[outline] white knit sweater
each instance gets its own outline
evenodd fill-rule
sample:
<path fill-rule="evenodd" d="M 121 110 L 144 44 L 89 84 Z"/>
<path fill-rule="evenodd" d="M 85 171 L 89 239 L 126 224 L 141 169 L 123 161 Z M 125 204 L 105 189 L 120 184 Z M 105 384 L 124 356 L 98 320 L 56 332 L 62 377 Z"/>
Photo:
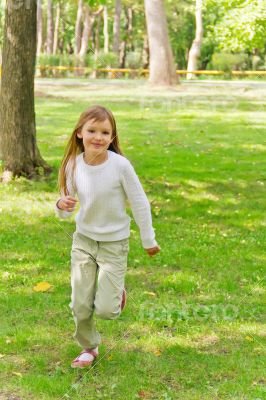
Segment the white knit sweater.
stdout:
<path fill-rule="evenodd" d="M 67 173 L 67 187 L 70 195 L 75 196 L 76 192 L 80 204 L 80 208 L 76 216 L 76 230 L 82 234 L 96 241 L 114 241 L 124 239 L 130 237 L 130 223 L 131 219 L 126 212 L 126 199 L 128 198 L 133 214 L 135 220 L 140 230 L 142 244 L 144 248 L 151 248 L 157 245 L 154 230 L 152 226 L 152 221 L 150 205 L 146 195 L 131 163 L 123 156 L 108 150 L 108 159 L 101 164 L 93 166 L 86 164 L 83 157 L 84 153 L 79 154 L 76 159 L 76 166 L 73 182 L 72 182 L 70 170 Z M 71 216 L 73 212 L 64 211 L 55 206 L 56 214 L 61 218 L 67 218 Z"/>

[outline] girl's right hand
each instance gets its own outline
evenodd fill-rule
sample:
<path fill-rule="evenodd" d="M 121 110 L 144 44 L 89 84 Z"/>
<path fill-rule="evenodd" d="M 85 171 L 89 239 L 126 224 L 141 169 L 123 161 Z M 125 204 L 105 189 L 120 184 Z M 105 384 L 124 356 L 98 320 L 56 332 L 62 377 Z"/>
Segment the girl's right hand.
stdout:
<path fill-rule="evenodd" d="M 77 201 L 74 197 L 67 195 L 58 200 L 57 205 L 58 208 L 63 210 L 66 211 L 70 212 L 74 211 Z"/>

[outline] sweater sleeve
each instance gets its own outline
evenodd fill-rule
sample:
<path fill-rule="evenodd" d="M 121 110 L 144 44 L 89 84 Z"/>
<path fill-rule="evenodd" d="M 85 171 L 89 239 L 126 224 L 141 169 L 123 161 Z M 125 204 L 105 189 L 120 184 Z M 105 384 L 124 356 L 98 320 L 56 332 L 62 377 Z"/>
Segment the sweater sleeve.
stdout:
<path fill-rule="evenodd" d="M 75 196 L 76 192 L 75 186 L 72 179 L 72 174 L 70 169 L 68 165 L 66 168 L 66 184 L 69 195 L 73 197 Z M 61 193 L 61 197 L 58 198 L 55 205 L 55 213 L 59 218 L 64 219 L 71 217 L 71 215 L 75 212 L 73 211 L 67 211 L 60 209 L 57 205 L 58 202 L 63 195 L 64 197 L 64 193 L 62 191 Z"/>
<path fill-rule="evenodd" d="M 134 219 L 140 230 L 141 241 L 144 248 L 151 248 L 157 246 L 157 243 L 155 239 L 155 233 L 152 224 L 152 220 L 150 204 L 137 175 L 131 163 L 127 159 L 127 162 L 123 165 L 121 174 L 122 184 L 125 192 L 130 204 L 132 211 Z"/>

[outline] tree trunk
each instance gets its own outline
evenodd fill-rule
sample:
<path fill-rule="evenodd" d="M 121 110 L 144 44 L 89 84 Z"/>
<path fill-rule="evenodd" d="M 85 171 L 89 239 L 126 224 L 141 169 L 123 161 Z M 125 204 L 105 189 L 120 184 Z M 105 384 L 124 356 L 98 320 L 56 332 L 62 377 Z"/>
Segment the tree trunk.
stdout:
<path fill-rule="evenodd" d="M 195 14 L 196 24 L 196 33 L 195 38 L 192 44 L 192 46 L 189 52 L 188 64 L 187 69 L 188 73 L 187 75 L 187 79 L 192 79 L 196 76 L 191 72 L 196 70 L 197 68 L 197 63 L 199 56 L 200 58 L 202 40 L 203 34 L 202 13 L 202 0 L 196 0 L 196 10 Z"/>
<path fill-rule="evenodd" d="M 64 46 L 65 30 L 66 21 L 65 23 L 64 8 L 62 7 L 62 3 L 60 3 L 60 8 L 61 16 L 60 21 L 61 19 L 61 26 L 59 38 L 58 45 L 59 52 L 62 54 L 64 53 Z"/>
<path fill-rule="evenodd" d="M 172 51 L 169 40 L 166 17 L 163 4 L 163 0 L 145 0 L 145 10 L 150 53 L 150 74 L 149 83 L 156 85 L 166 85 L 168 86 L 176 84 L 178 80 L 176 74 Z"/>
<path fill-rule="evenodd" d="M 120 45 L 119 63 L 119 68 L 125 68 L 126 56 L 126 40 L 123 40 Z"/>
<path fill-rule="evenodd" d="M 129 51 L 133 51 L 134 50 L 133 47 L 133 10 L 132 6 L 128 6 L 127 11 L 128 28 L 127 37 L 128 41 L 127 39 L 128 49 Z"/>
<path fill-rule="evenodd" d="M 36 144 L 36 136 L 34 102 L 34 77 L 36 53 L 37 13 L 37 1 L 27 2 L 27 6 L 14 7 L 14 0 L 7 0 L 6 4 L 3 51 L 3 58 L 1 82 L 0 109 L 0 135 L 2 155 L 4 169 L 3 180 L 7 181 L 13 176 L 17 176 L 24 175 L 28 177 L 32 177 L 40 173 L 40 166 L 46 172 L 50 172 L 51 170 L 41 157 Z"/>
<path fill-rule="evenodd" d="M 108 53 L 109 51 L 109 41 L 108 24 L 108 11 L 107 6 L 104 6 L 103 12 L 104 28 L 103 26 L 104 42 L 104 53 Z"/>
<path fill-rule="evenodd" d="M 100 15 L 98 15 L 96 16 L 95 33 L 95 58 L 97 58 L 99 54 L 100 46 Z"/>
<path fill-rule="evenodd" d="M 95 19 L 91 16 L 89 7 L 86 3 L 84 6 L 84 27 L 81 42 L 81 46 L 79 54 L 80 57 L 84 57 L 86 55 L 88 48 L 89 37 L 90 37 L 92 27 L 94 20 Z"/>
<path fill-rule="evenodd" d="M 57 53 L 58 41 L 59 32 L 60 16 L 60 11 L 61 5 L 59 1 L 57 4 L 56 11 L 56 15 L 55 26 L 54 35 L 53 50 L 53 54 L 55 54 Z"/>
<path fill-rule="evenodd" d="M 37 3 L 37 55 L 39 56 L 41 52 L 42 46 L 42 0 L 38 0 Z"/>
<path fill-rule="evenodd" d="M 53 48 L 53 38 L 54 34 L 53 21 L 53 1 L 51 0 L 47 0 L 47 54 L 50 55 L 52 54 Z"/>
<path fill-rule="evenodd" d="M 130 49 L 132 50 L 132 41 L 133 21 L 133 10 L 131 6 L 129 6 L 124 8 L 124 11 L 126 19 L 125 20 L 123 39 L 120 45 L 119 68 L 125 68 L 126 64 L 126 58 L 127 50 Z"/>
<path fill-rule="evenodd" d="M 113 27 L 113 52 L 117 54 L 119 54 L 120 42 L 120 28 L 121 10 L 121 0 L 116 0 L 115 5 L 115 11 Z"/>
<path fill-rule="evenodd" d="M 83 0 L 79 0 L 78 4 L 78 8 L 76 21 L 75 28 L 75 38 L 74 51 L 75 55 L 78 55 L 80 51 L 81 45 L 82 26 L 83 7 Z"/>
<path fill-rule="evenodd" d="M 149 65 L 149 48 L 148 37 L 146 33 L 144 37 L 144 38 L 142 54 L 142 67 L 143 69 L 147 69 Z"/>

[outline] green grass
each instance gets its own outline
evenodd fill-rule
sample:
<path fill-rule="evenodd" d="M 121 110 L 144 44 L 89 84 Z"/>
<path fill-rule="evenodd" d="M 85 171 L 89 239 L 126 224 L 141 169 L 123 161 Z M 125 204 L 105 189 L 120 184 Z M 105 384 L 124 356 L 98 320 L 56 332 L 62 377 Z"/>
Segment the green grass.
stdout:
<path fill-rule="evenodd" d="M 14 396 L 19 399 L 127 399 L 202 400 L 217 399 L 252 400 L 265 398 L 264 358 L 265 354 L 265 290 L 263 281 L 265 268 L 265 187 L 266 183 L 265 162 L 265 89 L 221 86 L 185 85 L 175 90 L 152 89 L 142 82 L 127 83 L 95 81 L 89 87 L 51 86 L 46 79 L 42 85 L 37 84 L 36 104 L 38 144 L 43 156 L 55 169 L 50 177 L 30 182 L 22 178 L 0 187 L 1 204 L 0 211 L 1 266 L 0 277 L 1 300 L 0 349 L 0 399 L 6 400 Z M 75 228 L 74 220 L 58 220 L 54 215 L 57 171 L 66 142 L 82 109 L 97 102 L 111 108 L 116 116 L 122 148 L 135 167 L 151 202 L 157 239 L 163 251 L 155 257 L 150 259 L 141 247 L 138 230 L 134 222 L 131 228 L 130 251 L 126 281 L 129 298 L 126 309 L 117 321 L 98 320 L 97 325 L 103 337 L 100 352 L 103 357 L 90 372 L 71 370 L 70 363 L 80 350 L 72 338 L 74 325 L 69 307 L 70 297 L 70 259 L 71 235 Z M 32 290 L 39 281 L 48 281 L 54 288 L 49 292 L 37 293 Z"/>

